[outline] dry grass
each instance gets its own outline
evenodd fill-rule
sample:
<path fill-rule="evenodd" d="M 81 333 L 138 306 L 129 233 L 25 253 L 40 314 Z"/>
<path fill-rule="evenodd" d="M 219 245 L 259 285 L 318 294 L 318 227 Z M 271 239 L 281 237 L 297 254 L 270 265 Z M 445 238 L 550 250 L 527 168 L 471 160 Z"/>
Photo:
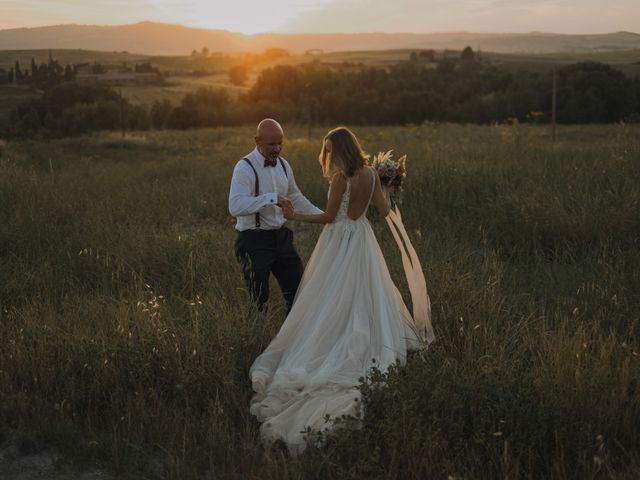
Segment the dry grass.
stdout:
<path fill-rule="evenodd" d="M 478 127 L 427 125 L 391 128 L 355 128 L 365 148 L 373 153 L 392 147 L 410 159 L 402 213 L 423 262 L 432 300 L 437 343 L 387 375 L 376 373 L 363 385 L 366 420 L 361 429 L 341 428 L 322 449 L 310 448 L 304 456 L 292 460 L 278 450 L 263 451 L 258 438 L 258 426 L 248 412 L 248 367 L 273 336 L 282 320 L 282 302 L 275 294 L 266 319 L 251 309 L 231 250 L 234 237 L 226 209 L 229 180 L 234 163 L 251 148 L 252 127 L 186 132 L 152 132 L 123 141 L 109 134 L 46 142 L 5 142 L 0 150 L 0 338 L 0 418 L 2 423 L 60 449 L 80 464 L 87 459 L 102 459 L 121 472 L 138 472 L 146 477 L 193 478 L 636 478 L 640 473 L 640 412 L 638 323 L 640 280 L 640 134 L 636 126 L 563 127 L 555 148 L 542 128 L 515 126 Z M 305 128 L 289 127 L 285 156 L 292 161 L 299 186 L 316 203 L 323 204 L 326 192 L 316 159 L 324 129 L 313 129 L 310 141 Z M 373 223 L 397 284 L 404 290 L 400 262 L 383 221 Z M 314 226 L 295 225 L 296 243 L 306 260 L 320 231 Z"/>

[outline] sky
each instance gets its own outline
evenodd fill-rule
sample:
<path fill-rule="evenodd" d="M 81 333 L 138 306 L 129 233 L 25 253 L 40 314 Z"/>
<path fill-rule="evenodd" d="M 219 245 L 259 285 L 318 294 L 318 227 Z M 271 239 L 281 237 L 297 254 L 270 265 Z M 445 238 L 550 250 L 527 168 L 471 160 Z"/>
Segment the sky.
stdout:
<path fill-rule="evenodd" d="M 248 34 L 267 32 L 291 33 L 296 32 L 340 33 L 359 32 L 414 32 L 418 33 L 463 31 L 478 32 L 526 32 L 537 31 L 559 33 L 601 33 L 625 30 L 640 33 L 640 0 L 496 0 L 92 0 L 0 0 L 0 29 L 65 24 L 129 24 L 147 20 L 202 28 L 221 29 Z"/>

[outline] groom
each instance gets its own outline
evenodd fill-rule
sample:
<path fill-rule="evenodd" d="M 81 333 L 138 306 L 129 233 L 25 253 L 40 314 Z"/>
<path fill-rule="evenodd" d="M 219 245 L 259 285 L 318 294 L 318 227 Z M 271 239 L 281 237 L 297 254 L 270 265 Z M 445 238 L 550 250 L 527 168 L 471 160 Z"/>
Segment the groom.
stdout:
<path fill-rule="evenodd" d="M 293 245 L 293 232 L 284 226 L 285 220 L 281 207 L 292 205 L 295 210 L 302 213 L 315 214 L 323 212 L 304 197 L 296 185 L 292 169 L 288 162 L 279 156 L 282 146 L 284 133 L 279 123 L 272 119 L 264 119 L 258 125 L 255 140 L 256 148 L 237 163 L 233 172 L 229 197 L 229 213 L 237 219 L 236 228 L 238 232 L 235 244 L 235 254 L 242 268 L 245 281 L 252 297 L 260 310 L 264 310 L 269 296 L 269 279 L 272 272 L 278 282 L 286 302 L 287 314 L 291 307 L 303 273 L 302 262 Z"/>

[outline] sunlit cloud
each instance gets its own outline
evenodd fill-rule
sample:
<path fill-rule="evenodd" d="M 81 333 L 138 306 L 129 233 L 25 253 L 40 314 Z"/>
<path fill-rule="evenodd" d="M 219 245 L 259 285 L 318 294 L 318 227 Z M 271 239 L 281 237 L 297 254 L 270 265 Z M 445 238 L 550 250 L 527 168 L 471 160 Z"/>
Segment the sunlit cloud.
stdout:
<path fill-rule="evenodd" d="M 185 22 L 190 25 L 211 28 L 224 29 L 249 33 L 271 32 L 281 30 L 284 26 L 293 21 L 299 16 L 312 15 L 318 10 L 331 4 L 333 0 L 285 0 L 278 2 L 270 2 L 262 0 L 232 0 L 223 4 L 206 0 L 190 0 L 184 3 L 189 6 L 189 15 Z"/>
<path fill-rule="evenodd" d="M 624 30 L 640 32 L 640 0 L 610 0 L 606 3 L 599 0 L 279 0 L 95 0 L 1 0 L 0 28 L 26 27 L 66 23 L 93 24 L 129 24 L 147 20 L 205 28 L 230 30 L 247 34 L 278 31 L 285 32 L 448 32 L 452 31 L 505 32 L 539 31 L 573 33 L 597 33 Z"/>

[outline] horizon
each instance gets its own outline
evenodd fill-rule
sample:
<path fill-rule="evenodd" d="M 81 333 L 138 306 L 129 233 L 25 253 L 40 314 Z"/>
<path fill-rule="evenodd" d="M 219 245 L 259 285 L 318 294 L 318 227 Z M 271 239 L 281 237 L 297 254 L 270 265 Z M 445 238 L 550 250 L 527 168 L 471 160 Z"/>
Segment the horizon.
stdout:
<path fill-rule="evenodd" d="M 17 30 L 24 30 L 61 27 L 127 27 L 146 24 L 150 24 L 208 31 L 223 32 L 247 36 L 248 37 L 264 35 L 365 35 L 373 34 L 398 35 L 444 35 L 461 34 L 484 35 L 576 35 L 581 36 L 615 34 L 625 34 L 640 35 L 640 29 L 636 31 L 622 29 L 593 32 L 575 32 L 569 33 L 560 31 L 542 30 L 515 31 L 507 30 L 502 31 L 464 30 L 405 31 L 382 31 L 378 30 L 349 32 L 345 31 L 327 32 L 295 31 L 269 31 L 249 33 L 221 28 L 194 26 L 178 23 L 150 20 L 141 20 L 128 23 L 60 23 L 26 26 L 0 27 L 0 31 Z"/>
<path fill-rule="evenodd" d="M 640 33 L 640 3 L 635 0 L 616 0 L 610 3 L 604 11 L 597 0 L 455 0 L 446 2 L 442 0 L 397 0 L 392 4 L 375 0 L 283 0 L 267 5 L 257 0 L 236 0 L 232 5 L 216 6 L 205 0 L 99 0 L 88 4 L 79 0 L 36 0 L 26 3 L 15 0 L 9 0 L 0 23 L 0 30 L 24 29 L 59 26 L 123 26 L 149 22 L 209 30 L 220 30 L 252 36 L 259 34 L 352 34 L 356 33 L 419 34 L 471 33 L 480 34 L 541 34 L 592 35 L 621 32 Z M 567 17 L 576 20 L 575 11 L 580 11 L 579 21 L 568 22 Z"/>

